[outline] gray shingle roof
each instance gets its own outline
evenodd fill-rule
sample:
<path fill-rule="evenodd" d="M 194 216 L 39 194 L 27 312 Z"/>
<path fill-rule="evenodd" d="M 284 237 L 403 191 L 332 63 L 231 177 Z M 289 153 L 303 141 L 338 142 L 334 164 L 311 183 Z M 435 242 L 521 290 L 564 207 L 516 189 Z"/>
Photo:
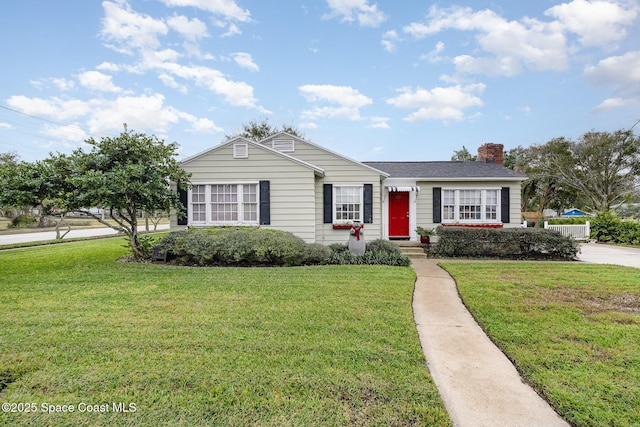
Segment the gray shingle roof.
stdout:
<path fill-rule="evenodd" d="M 467 162 L 457 161 L 430 161 L 408 162 L 378 162 L 372 161 L 362 163 L 379 170 L 389 173 L 391 178 L 419 178 L 431 180 L 436 179 L 457 179 L 466 178 L 524 180 L 526 176 L 492 162 L 474 161 Z"/>

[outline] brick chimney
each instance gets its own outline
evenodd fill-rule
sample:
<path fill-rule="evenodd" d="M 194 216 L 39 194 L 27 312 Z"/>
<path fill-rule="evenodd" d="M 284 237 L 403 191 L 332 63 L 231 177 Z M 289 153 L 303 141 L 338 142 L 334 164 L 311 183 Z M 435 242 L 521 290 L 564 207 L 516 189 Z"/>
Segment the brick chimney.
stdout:
<path fill-rule="evenodd" d="M 478 153 L 477 160 L 487 162 L 494 162 L 502 167 L 504 165 L 503 144 L 486 143 L 478 148 Z"/>

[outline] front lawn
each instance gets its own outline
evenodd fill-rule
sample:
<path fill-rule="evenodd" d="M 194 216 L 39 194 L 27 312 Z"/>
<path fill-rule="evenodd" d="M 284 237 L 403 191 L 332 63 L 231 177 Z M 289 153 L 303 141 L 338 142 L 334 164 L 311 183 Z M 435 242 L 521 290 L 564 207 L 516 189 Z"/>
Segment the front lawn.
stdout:
<path fill-rule="evenodd" d="M 462 298 L 476 319 L 490 336 L 515 364 L 524 377 L 539 391 L 543 393 L 563 418 L 576 426 L 640 426 L 640 270 L 626 267 L 569 263 L 469 263 L 443 262 L 442 266 L 455 278 Z"/>
<path fill-rule="evenodd" d="M 414 324 L 411 303 L 415 275 L 410 268 L 379 266 L 334 266 L 282 268 L 197 268 L 117 262 L 126 252 L 122 238 L 116 238 L 0 252 L 0 400 L 3 404 L 0 425 L 99 425 L 268 426 L 363 425 L 450 425 L 445 409 L 427 369 Z"/>

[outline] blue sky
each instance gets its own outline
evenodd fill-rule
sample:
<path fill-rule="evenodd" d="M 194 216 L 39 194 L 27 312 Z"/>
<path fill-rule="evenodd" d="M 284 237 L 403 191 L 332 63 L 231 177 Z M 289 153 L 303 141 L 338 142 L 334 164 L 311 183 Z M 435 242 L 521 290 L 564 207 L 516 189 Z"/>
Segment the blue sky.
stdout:
<path fill-rule="evenodd" d="M 69 1 L 25 0 L 5 2 L 0 6 L 1 66 L 0 103 L 0 152 L 15 152 L 27 162 L 44 158 L 51 152 L 70 152 L 89 137 L 118 136 L 125 121 L 131 129 L 181 144 L 180 157 L 188 157 L 218 144 L 251 120 L 295 126 L 311 141 L 358 160 L 447 160 L 464 145 L 472 152 L 485 142 L 502 143 L 506 149 L 544 143 L 554 137 L 576 138 L 589 130 L 610 131 L 632 127 L 640 118 L 640 5 L 638 0 L 507 1 L 323 0 L 308 1 L 206 0 L 151 0 Z"/>

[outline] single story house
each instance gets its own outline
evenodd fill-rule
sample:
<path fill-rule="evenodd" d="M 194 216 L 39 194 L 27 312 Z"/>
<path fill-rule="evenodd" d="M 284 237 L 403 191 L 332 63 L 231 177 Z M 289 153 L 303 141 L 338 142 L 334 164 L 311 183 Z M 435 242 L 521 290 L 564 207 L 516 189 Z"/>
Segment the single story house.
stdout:
<path fill-rule="evenodd" d="M 364 235 L 367 240 L 386 239 L 419 240 L 416 227 L 434 228 L 439 225 L 459 225 L 493 227 L 518 227 L 520 223 L 520 186 L 526 177 L 502 166 L 502 145 L 486 144 L 479 149 L 480 160 L 475 162 L 442 161 L 428 162 L 362 162 L 351 159 L 308 141 L 286 133 L 278 133 L 258 142 L 238 137 L 182 161 L 181 166 L 191 174 L 192 189 L 179 194 L 188 214 L 180 219 L 173 213 L 171 217 L 171 229 L 232 225 L 257 226 L 289 231 L 307 241 L 325 244 L 344 243 L 348 240 L 348 230 L 354 221 L 364 224 Z"/>

